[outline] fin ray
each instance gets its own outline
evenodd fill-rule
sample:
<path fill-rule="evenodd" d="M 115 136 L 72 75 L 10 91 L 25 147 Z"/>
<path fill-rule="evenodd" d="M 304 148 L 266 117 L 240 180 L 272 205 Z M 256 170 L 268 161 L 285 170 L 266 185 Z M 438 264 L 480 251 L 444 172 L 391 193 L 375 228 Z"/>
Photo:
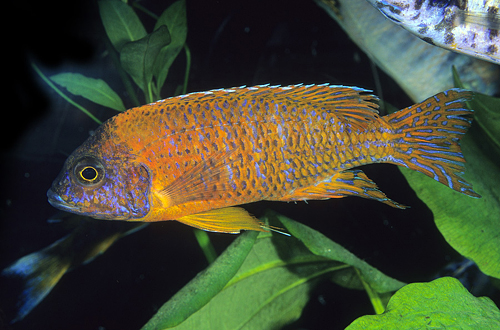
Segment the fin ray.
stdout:
<path fill-rule="evenodd" d="M 158 193 L 168 198 L 170 206 L 193 201 L 211 200 L 218 197 L 224 189 L 223 187 L 229 185 L 230 177 L 230 173 L 228 169 L 230 165 L 238 160 L 237 158 L 229 159 L 238 149 L 234 149 L 226 152 L 217 152 L 211 155 L 204 161 L 198 163 L 173 181 Z"/>
<path fill-rule="evenodd" d="M 246 210 L 240 207 L 224 207 L 226 208 L 215 209 L 178 218 L 177 221 L 193 227 L 207 231 L 229 233 L 238 233 L 242 230 L 267 231 L 272 230 L 253 216 L 249 214 Z"/>
<path fill-rule="evenodd" d="M 471 124 L 471 119 L 463 116 L 471 115 L 474 111 L 465 108 L 465 102 L 473 97 L 472 92 L 454 88 L 440 93 L 422 102 L 387 116 L 387 121 L 393 125 L 396 137 L 394 141 L 396 152 L 390 162 L 397 165 L 404 166 L 422 173 L 442 183 L 459 192 L 472 197 L 479 197 L 481 196 L 472 190 L 472 186 L 461 177 L 465 170 L 465 161 L 460 148 L 459 141 Z"/>
<path fill-rule="evenodd" d="M 285 196 L 279 200 L 286 201 L 291 201 L 313 199 L 317 199 L 340 198 L 348 196 L 357 196 L 378 201 L 396 208 L 406 208 L 406 206 L 400 204 L 390 199 L 381 191 L 380 191 L 375 183 L 367 177 L 365 173 L 361 170 L 346 170 L 337 173 L 328 181 L 322 182 L 315 185 L 296 190 L 290 195 Z"/>
<path fill-rule="evenodd" d="M 203 94 L 213 97 L 236 98 L 253 98 L 264 97 L 277 103 L 287 104 L 287 106 L 295 106 L 298 110 L 318 108 L 333 113 L 342 121 L 350 124 L 355 129 L 365 129 L 372 122 L 379 118 L 378 111 L 378 97 L 372 94 L 370 90 L 363 89 L 363 88 L 324 84 L 314 85 L 300 85 L 280 86 L 275 86 L 263 85 L 251 87 L 238 87 L 229 89 L 213 90 Z M 196 98 L 200 97 L 199 93 L 193 93 L 184 97 L 185 99 Z"/>
<path fill-rule="evenodd" d="M 283 91 L 274 93 L 274 98 L 285 98 L 287 102 L 295 103 L 300 107 L 308 108 L 315 107 L 315 103 L 321 105 L 321 108 L 333 113 L 343 121 L 350 124 L 354 129 L 365 129 L 371 121 L 378 120 L 378 99 L 375 95 L 369 94 L 371 91 L 355 87 L 340 86 L 323 84 L 324 85 L 294 86 L 290 86 L 294 88 L 282 88 Z"/>

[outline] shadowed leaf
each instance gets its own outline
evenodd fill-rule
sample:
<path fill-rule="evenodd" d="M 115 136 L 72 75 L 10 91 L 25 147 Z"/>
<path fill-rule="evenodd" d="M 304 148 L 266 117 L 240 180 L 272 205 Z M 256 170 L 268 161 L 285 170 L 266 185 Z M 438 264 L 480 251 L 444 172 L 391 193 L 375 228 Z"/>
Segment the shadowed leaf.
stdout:
<path fill-rule="evenodd" d="M 494 97 L 480 93 L 475 92 L 473 100 L 467 102 L 468 107 L 475 110 L 474 117 L 475 121 L 483 130 L 495 148 L 498 154 L 500 151 L 500 98 Z M 457 71 L 455 67 L 452 68 L 455 87 L 464 88 L 468 89 L 461 81 Z"/>
<path fill-rule="evenodd" d="M 495 144 L 491 136 L 499 135 L 500 118 L 494 116 L 488 117 L 488 113 L 496 110 L 483 108 L 477 104 L 477 95 L 470 104 L 475 111 L 474 118 L 483 118 L 491 132 L 487 132 L 475 122 L 460 142 L 462 152 L 466 160 L 466 170 L 462 178 L 471 183 L 475 191 L 482 195 L 481 199 L 472 198 L 459 193 L 420 173 L 402 167 L 398 167 L 418 197 L 432 210 L 437 227 L 448 243 L 461 254 L 467 258 L 473 260 L 484 273 L 493 277 L 500 278 L 500 216 L 500 172 L 500 154 L 490 147 Z M 455 73 L 455 83 L 458 78 Z M 463 87 L 460 83 L 456 87 Z"/>
<path fill-rule="evenodd" d="M 152 79 L 153 75 L 154 64 L 162 48 L 170 43 L 170 35 L 168 29 L 165 25 L 162 25 L 152 33 L 139 40 L 127 43 L 122 48 L 120 55 L 120 60 L 123 67 L 131 76 L 136 84 L 144 91 L 146 91 Z"/>
<path fill-rule="evenodd" d="M 314 254 L 320 256 L 333 260 L 339 261 L 355 267 L 360 271 L 363 278 L 373 289 L 380 293 L 388 292 L 396 290 L 402 287 L 405 283 L 395 280 L 384 274 L 357 257 L 341 246 L 315 230 L 281 215 L 272 215 L 278 217 L 280 221 L 293 236 L 297 238 Z M 340 285 L 348 288 L 363 289 L 363 284 L 352 267 L 346 271 L 337 272 L 332 275 L 332 280 Z"/>
<path fill-rule="evenodd" d="M 186 40 L 187 34 L 187 28 L 186 5 L 185 0 L 179 0 L 167 8 L 161 15 L 156 24 L 155 29 L 159 28 L 162 24 L 167 26 L 171 36 L 171 43 L 163 48 L 162 49 L 156 61 L 154 74 L 157 81 L 158 92 L 160 91 L 168 74 L 169 69 L 175 59 L 181 50 Z"/>
<path fill-rule="evenodd" d="M 491 151 L 484 148 L 484 143 L 479 142 L 480 132 L 470 132 L 461 140 L 461 147 L 467 161 L 464 178 L 473 185 L 475 191 L 482 195 L 481 199 L 471 198 L 454 191 L 430 178 L 411 170 L 404 168 L 399 168 L 417 195 L 433 212 L 436 225 L 448 243 L 461 254 L 469 259 L 473 260 L 484 273 L 500 279 L 500 188 L 500 168 L 487 154 Z"/>

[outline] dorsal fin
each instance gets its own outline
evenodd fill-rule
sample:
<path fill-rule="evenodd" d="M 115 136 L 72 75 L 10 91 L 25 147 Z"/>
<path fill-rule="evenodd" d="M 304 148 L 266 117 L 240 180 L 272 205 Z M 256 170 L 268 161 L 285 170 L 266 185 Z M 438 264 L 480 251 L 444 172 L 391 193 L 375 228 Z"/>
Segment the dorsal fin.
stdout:
<path fill-rule="evenodd" d="M 335 114 L 341 120 L 350 124 L 355 128 L 365 129 L 369 123 L 379 118 L 378 113 L 378 104 L 374 103 L 379 99 L 370 93 L 371 91 L 355 87 L 340 86 L 323 84 L 324 85 L 290 86 L 281 88 L 281 91 L 274 92 L 274 97 L 278 99 L 283 98 L 287 101 L 295 103 L 299 107 L 321 109 Z"/>
<path fill-rule="evenodd" d="M 175 101 L 184 102 L 199 101 L 205 99 L 221 98 L 229 101 L 231 99 L 245 99 L 262 97 L 277 103 L 281 102 L 295 106 L 299 109 L 325 110 L 336 115 L 342 122 L 351 124 L 354 129 L 365 129 L 369 123 L 379 118 L 378 111 L 377 96 L 370 94 L 372 92 L 363 88 L 324 84 L 318 85 L 300 85 L 280 86 L 259 85 L 252 87 L 238 87 L 226 89 L 220 89 L 203 92 L 197 92 L 177 97 Z"/>

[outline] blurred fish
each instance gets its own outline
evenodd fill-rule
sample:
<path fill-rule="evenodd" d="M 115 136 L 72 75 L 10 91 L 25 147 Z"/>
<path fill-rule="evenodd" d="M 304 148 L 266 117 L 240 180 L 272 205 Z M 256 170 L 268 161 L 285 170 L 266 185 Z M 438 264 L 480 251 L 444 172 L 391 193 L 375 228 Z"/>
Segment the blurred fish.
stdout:
<path fill-rule="evenodd" d="M 400 204 L 388 199 L 362 171 L 352 168 L 371 163 L 391 163 L 419 171 L 465 195 L 479 197 L 460 176 L 464 169 L 464 161 L 458 142 L 469 126 L 472 111 L 464 108 L 464 102 L 472 97 L 472 92 L 454 89 L 440 93 L 420 103 L 384 117 L 378 115 L 377 97 L 362 88 L 325 85 L 261 86 L 214 90 L 170 98 L 130 110 L 113 117 L 99 127 L 93 135 L 69 157 L 48 193 L 49 203 L 63 210 L 96 218 L 136 221 L 176 220 L 199 229 L 237 234 L 241 229 L 263 231 L 269 229 L 243 209 L 231 206 L 263 200 L 290 201 L 337 198 L 353 195 L 377 200 L 394 207 L 404 208 Z"/>
<path fill-rule="evenodd" d="M 435 278 L 450 276 L 459 280 L 465 288 L 471 292 L 475 296 L 482 296 L 489 295 L 496 290 L 495 289 L 489 277 L 480 270 L 475 262 L 464 257 L 460 259 L 451 262 L 438 272 Z"/>
<path fill-rule="evenodd" d="M 500 64 L 500 1 L 494 0 L 367 0 L 374 6 L 380 10 L 385 16 L 419 37 L 428 43 L 495 63 Z"/>
<path fill-rule="evenodd" d="M 10 279 L 16 283 L 20 283 L 21 291 L 17 303 L 16 315 L 11 323 L 19 321 L 25 317 L 48 295 L 65 273 L 83 264 L 87 264 L 103 253 L 120 238 L 142 229 L 146 224 L 138 223 L 95 222 L 86 217 L 72 216 L 79 224 L 72 232 L 44 249 L 27 255 L 16 261 L 2 271 L 1 275 Z"/>
<path fill-rule="evenodd" d="M 440 91 L 455 87 L 450 68 L 454 66 L 467 89 L 472 89 L 488 95 L 494 95 L 498 92 L 500 85 L 500 66 L 493 63 L 438 47 L 425 42 L 412 33 L 388 20 L 373 6 L 365 0 L 315 0 L 344 30 L 349 36 L 367 55 L 375 64 L 395 81 L 414 102 L 418 102 Z M 380 88 L 376 91 L 383 100 L 383 92 Z"/>

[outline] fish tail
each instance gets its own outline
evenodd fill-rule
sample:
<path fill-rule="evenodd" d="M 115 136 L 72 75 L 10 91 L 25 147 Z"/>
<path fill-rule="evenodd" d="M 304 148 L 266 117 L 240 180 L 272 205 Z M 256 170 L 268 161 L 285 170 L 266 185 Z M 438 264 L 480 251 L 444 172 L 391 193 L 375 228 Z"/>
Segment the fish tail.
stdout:
<path fill-rule="evenodd" d="M 28 315 L 51 291 L 68 271 L 80 265 L 89 263 L 96 257 L 104 252 L 117 240 L 124 236 L 135 232 L 145 227 L 145 224 L 123 223 L 119 225 L 112 222 L 104 222 L 82 221 L 82 217 L 74 217 L 81 223 L 71 233 L 40 250 L 22 257 L 1 271 L 0 275 L 4 278 L 3 280 L 13 284 L 9 290 L 13 296 L 11 300 L 16 301 L 11 308 L 11 314 L 15 316 L 11 323 L 18 322 Z"/>
<path fill-rule="evenodd" d="M 472 190 L 472 186 L 461 177 L 465 170 L 465 161 L 460 148 L 459 141 L 471 125 L 473 110 L 465 109 L 465 102 L 473 98 L 473 92 L 458 89 L 451 89 L 440 93 L 420 103 L 389 115 L 385 118 L 393 127 L 395 135 L 394 146 L 395 152 L 390 162 L 402 166 L 418 171 L 438 181 L 463 194 L 473 197 L 482 197 Z"/>
<path fill-rule="evenodd" d="M 11 322 L 12 323 L 22 320 L 25 316 L 29 314 L 33 308 L 37 306 L 49 293 L 71 266 L 71 258 L 62 258 L 54 251 L 59 246 L 63 245 L 70 238 L 70 234 L 42 250 L 32 253 L 21 258 L 5 269 L 1 272 L 1 276 L 15 278 L 22 283 L 21 285 L 22 289 L 17 302 L 17 314 Z"/>

